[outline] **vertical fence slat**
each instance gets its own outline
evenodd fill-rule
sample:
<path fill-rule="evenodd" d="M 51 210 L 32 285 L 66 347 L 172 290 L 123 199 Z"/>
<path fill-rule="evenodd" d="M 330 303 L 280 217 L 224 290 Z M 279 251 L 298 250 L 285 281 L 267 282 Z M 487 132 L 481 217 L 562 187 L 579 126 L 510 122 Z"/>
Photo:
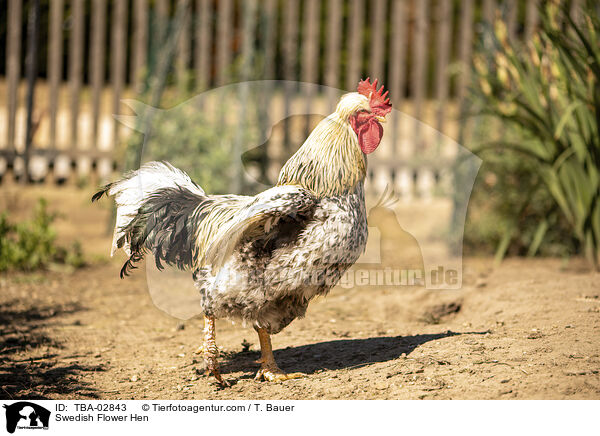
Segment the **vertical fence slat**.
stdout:
<path fill-rule="evenodd" d="M 98 148 L 98 142 L 100 119 L 102 91 L 104 79 L 106 36 L 106 18 L 107 4 L 106 0 L 94 0 L 92 5 L 91 42 L 91 58 L 90 67 L 92 94 L 92 136 L 93 134 L 92 142 L 94 147 Z"/>
<path fill-rule="evenodd" d="M 319 19 L 318 12 L 319 12 L 317 0 L 305 0 L 304 23 L 304 33 L 302 65 L 302 81 L 313 83 L 316 81 L 317 70 L 317 66 L 319 29 L 318 30 Z"/>
<path fill-rule="evenodd" d="M 483 20 L 489 24 L 493 24 L 495 18 L 496 8 L 496 1 L 494 0 L 483 0 L 482 11 L 482 16 Z"/>
<path fill-rule="evenodd" d="M 525 25 L 524 34 L 526 42 L 530 40 L 538 24 L 538 0 L 527 0 L 526 10 Z"/>
<path fill-rule="evenodd" d="M 155 41 L 158 41 L 158 50 L 166 43 L 166 39 L 168 30 L 169 12 L 169 0 L 156 0 L 154 8 L 155 25 L 156 25 L 154 36 L 156 37 Z"/>
<path fill-rule="evenodd" d="M 296 0 L 291 0 L 284 3 L 284 35 L 283 48 L 284 70 L 283 72 L 285 80 L 296 80 L 297 52 L 297 34 L 299 10 L 299 2 Z"/>
<path fill-rule="evenodd" d="M 207 88 L 209 84 L 210 64 L 210 51 L 209 53 L 211 38 L 211 4 L 210 0 L 197 0 L 196 5 L 196 33 L 195 60 L 194 65 L 196 74 L 195 76 L 196 84 L 195 82 L 196 89 L 201 90 Z"/>
<path fill-rule="evenodd" d="M 283 74 L 285 80 L 296 80 L 297 53 L 298 36 L 297 31 L 299 11 L 299 2 L 296 0 L 291 0 L 284 3 L 284 34 L 283 49 L 284 69 Z"/>
<path fill-rule="evenodd" d="M 464 0 L 462 6 L 460 20 L 459 44 L 458 51 L 460 66 L 460 74 L 458 78 L 457 93 L 457 97 L 459 108 L 461 121 L 459 126 L 458 139 L 459 144 L 464 144 L 467 138 L 469 138 L 471 121 L 463 120 L 468 108 L 466 94 L 471 78 L 471 63 L 473 35 L 475 31 L 473 24 L 474 7 L 473 0 Z"/>
<path fill-rule="evenodd" d="M 277 5 L 276 0 L 266 0 L 261 3 L 259 28 L 260 36 L 260 49 L 263 53 L 261 69 L 263 78 L 267 80 L 271 80 L 275 79 L 275 63 L 277 28 Z M 265 149 L 260 161 L 262 179 L 265 181 L 274 181 L 279 168 L 277 167 L 275 159 L 270 159 L 270 156 L 274 149 L 272 137 L 266 138 L 271 128 L 271 120 L 272 102 L 274 83 L 269 83 L 265 88 L 265 92 L 258 96 L 259 107 L 258 108 L 258 116 L 261 134 L 263 138 L 267 139 L 265 145 Z"/>
<path fill-rule="evenodd" d="M 73 151 L 78 148 L 79 135 L 78 122 L 79 118 L 80 102 L 83 69 L 84 23 L 84 9 L 85 3 L 80 1 L 76 1 L 72 3 L 72 14 L 71 19 L 72 25 L 69 46 L 69 73 L 70 95 L 70 109 L 71 113 L 70 132 L 70 146 Z"/>
<path fill-rule="evenodd" d="M 349 28 L 347 33 L 350 39 L 348 50 L 348 65 L 346 81 L 346 90 L 356 91 L 356 87 L 361 75 L 361 65 L 363 49 L 362 43 L 364 15 L 364 7 L 363 0 L 351 0 L 350 11 Z"/>
<path fill-rule="evenodd" d="M 217 85 L 220 86 L 224 85 L 228 80 L 228 75 L 230 67 L 232 50 L 231 45 L 231 37 L 233 25 L 232 6 L 232 0 L 220 0 L 218 4 L 217 19 L 217 54 L 216 65 L 217 69 L 216 76 Z"/>
<path fill-rule="evenodd" d="M 473 0 L 464 0 L 461 4 L 460 26 L 458 54 L 460 63 L 460 73 L 458 77 L 457 95 L 459 106 L 462 107 L 466 95 L 466 91 L 471 77 L 471 60 L 473 33 Z"/>
<path fill-rule="evenodd" d="M 397 153 L 400 136 L 400 121 L 399 116 L 404 98 L 404 92 L 406 77 L 406 6 L 405 0 L 392 0 L 391 11 L 392 26 L 389 56 L 389 87 L 391 99 L 395 108 L 398 112 L 392 111 L 392 115 L 396 118 L 392 123 L 392 134 L 393 144 L 392 151 L 394 155 Z"/>
<path fill-rule="evenodd" d="M 290 123 L 288 119 L 291 112 L 291 105 L 293 96 L 295 89 L 291 81 L 297 80 L 296 74 L 297 62 L 299 11 L 300 2 L 296 0 L 291 0 L 283 3 L 284 10 L 283 14 L 284 26 L 284 44 L 283 48 L 284 80 L 289 81 L 285 83 L 284 92 L 284 118 L 286 119 L 284 125 L 284 147 L 291 147 L 290 134 Z"/>
<path fill-rule="evenodd" d="M 317 0 L 306 0 L 305 4 L 304 21 L 305 25 L 304 29 L 302 67 L 302 81 L 313 84 L 317 81 L 317 74 L 319 50 L 318 44 L 319 40 L 319 4 Z M 306 116 L 304 132 L 308 137 L 310 126 L 310 114 L 313 103 L 313 87 L 309 85 L 305 99 L 305 106 Z"/>
<path fill-rule="evenodd" d="M 419 0 L 414 4 L 415 8 L 413 51 L 413 66 L 411 82 L 413 93 L 414 115 L 414 146 L 407 152 L 414 153 L 416 149 L 420 151 L 425 148 L 427 144 L 423 140 L 423 133 L 422 129 L 424 101 L 426 97 L 427 85 L 427 53 L 429 18 L 430 4 L 430 0 Z M 420 195 L 424 199 L 428 199 L 429 195 L 426 189 L 427 185 L 423 183 L 423 179 L 427 180 L 429 175 L 429 168 L 423 167 L 416 172 L 416 187 Z"/>
<path fill-rule="evenodd" d="M 369 46 L 370 55 L 368 75 L 373 79 L 377 78 L 381 83 L 385 83 L 383 75 L 384 65 L 383 66 L 384 61 L 383 57 L 385 49 L 385 26 L 386 0 L 376 0 L 369 3 L 369 7 L 372 8 L 373 12 L 371 19 L 371 33 L 372 37 Z"/>
<path fill-rule="evenodd" d="M 57 149 L 57 124 L 58 102 L 60 83 L 62 73 L 63 55 L 63 21 L 64 5 L 63 0 L 52 0 L 50 3 L 49 44 L 48 67 L 49 97 L 49 147 L 53 149 Z"/>
<path fill-rule="evenodd" d="M 239 88 L 239 104 L 237 110 L 239 115 L 237 123 L 237 131 L 233 145 L 232 156 L 232 170 L 231 191 L 234 193 L 241 193 L 243 182 L 243 176 L 242 157 L 244 140 L 248 126 L 249 120 L 248 113 L 249 85 L 248 81 L 252 76 L 252 68 L 254 57 L 254 44 L 256 37 L 256 26 L 257 0 L 246 0 L 240 5 L 242 17 L 241 42 L 242 47 L 241 52 L 241 82 Z"/>
<path fill-rule="evenodd" d="M 421 124 L 423 113 L 423 106 L 426 90 L 426 70 L 427 54 L 428 12 L 429 0 L 417 0 L 415 6 L 415 19 L 413 47 L 413 62 L 411 82 L 411 86 L 413 93 L 413 100 L 414 108 L 413 115 L 416 120 L 414 124 L 415 143 L 420 147 L 421 133 L 420 122 Z"/>
<path fill-rule="evenodd" d="M 16 149 L 15 139 L 16 127 L 16 114 L 18 107 L 18 89 L 20 80 L 21 44 L 22 5 L 20 0 L 9 0 L 8 7 L 8 14 L 7 67 L 8 115 L 7 144 L 9 149 Z"/>
<path fill-rule="evenodd" d="M 112 109 L 114 114 L 120 113 L 120 102 L 123 90 L 126 71 L 126 57 L 127 37 L 126 33 L 127 29 L 127 0 L 115 0 L 113 5 L 111 51 L 111 83 L 113 90 L 113 102 Z M 119 136 L 120 124 L 116 119 L 113 124 L 113 147 L 116 147 L 119 141 Z"/>
<path fill-rule="evenodd" d="M 38 68 L 39 25 L 40 13 L 40 0 L 35 0 L 30 2 L 27 20 L 27 42 L 25 62 L 26 90 L 26 119 L 24 160 L 25 176 L 21 181 L 26 184 L 29 179 L 36 181 L 43 179 L 46 173 L 47 163 L 41 159 L 36 162 L 31 160 L 31 154 L 34 134 L 37 127 L 37 121 L 33 120 L 33 111 L 35 95 L 35 83 L 37 78 Z"/>
<path fill-rule="evenodd" d="M 63 28 L 64 6 L 63 0 L 55 0 L 52 5 L 51 18 L 51 33 L 50 35 L 52 47 L 49 59 L 50 64 L 49 75 L 50 84 L 51 88 L 50 93 L 50 131 L 52 146 L 58 149 L 59 148 L 57 135 L 59 131 L 57 128 L 60 90 L 62 78 L 63 60 Z M 65 153 L 57 155 L 54 161 L 53 172 L 56 180 L 65 180 L 70 174 L 72 160 Z M 67 141 L 71 140 L 71 128 L 68 129 Z M 70 81 L 71 74 L 70 70 L 67 70 Z M 72 113 L 70 108 L 69 117 L 73 117 Z M 72 146 L 67 143 L 66 146 Z"/>
<path fill-rule="evenodd" d="M 147 64 L 148 36 L 148 0 L 134 0 L 133 7 L 133 48 L 132 59 L 130 70 L 130 80 L 136 92 L 142 92 L 142 76 Z"/>
<path fill-rule="evenodd" d="M 263 15 L 264 19 L 263 24 L 261 28 L 263 40 L 262 42 L 263 58 L 263 65 L 262 69 L 264 79 L 275 79 L 275 63 L 276 41 L 277 34 L 276 29 L 277 17 L 276 0 L 266 0 L 260 4 L 264 5 Z"/>
<path fill-rule="evenodd" d="M 340 65 L 340 50 L 342 18 L 341 4 L 341 0 L 329 0 L 327 11 L 327 36 L 326 61 L 325 82 L 328 87 L 327 96 L 328 111 L 333 111 L 337 102 L 337 93 L 336 88 L 340 87 L 339 79 Z"/>
<path fill-rule="evenodd" d="M 515 41 L 516 35 L 516 31 L 518 12 L 518 6 L 516 0 L 507 0 L 505 5 L 506 9 L 507 37 L 508 35 L 509 40 Z"/>
<path fill-rule="evenodd" d="M 177 83 L 181 91 L 187 90 L 189 84 L 188 77 L 188 73 L 191 51 L 191 39 L 190 35 L 191 31 L 191 18 L 190 14 L 186 14 L 180 30 L 180 33 L 178 41 L 178 46 L 176 67 L 177 75 Z M 177 0 L 181 2 L 186 0 Z"/>
<path fill-rule="evenodd" d="M 252 77 L 252 67 L 254 60 L 254 44 L 256 37 L 256 26 L 257 4 L 257 0 L 246 0 L 241 5 L 242 22 L 241 37 L 241 81 L 249 81 Z"/>
<path fill-rule="evenodd" d="M 449 81 L 449 77 L 447 69 L 449 61 L 449 57 L 451 46 L 451 17 L 452 7 L 451 0 L 438 0 L 437 7 L 437 30 L 436 53 L 436 62 L 435 93 L 437 109 L 436 118 L 436 128 L 440 133 L 444 133 L 445 121 L 445 117 L 448 111 L 446 106 L 446 102 L 448 97 Z"/>
<path fill-rule="evenodd" d="M 393 0 L 391 13 L 392 19 L 392 29 L 389 60 L 390 64 L 389 83 L 390 94 L 392 100 L 398 108 L 403 99 L 406 75 L 406 3 L 402 0 Z"/>
<path fill-rule="evenodd" d="M 250 80 L 252 76 L 252 68 L 254 57 L 254 43 L 256 36 L 256 26 L 257 0 L 246 0 L 241 5 L 242 19 L 242 30 L 241 34 L 242 38 L 241 63 L 242 63 L 241 74 L 242 81 Z"/>

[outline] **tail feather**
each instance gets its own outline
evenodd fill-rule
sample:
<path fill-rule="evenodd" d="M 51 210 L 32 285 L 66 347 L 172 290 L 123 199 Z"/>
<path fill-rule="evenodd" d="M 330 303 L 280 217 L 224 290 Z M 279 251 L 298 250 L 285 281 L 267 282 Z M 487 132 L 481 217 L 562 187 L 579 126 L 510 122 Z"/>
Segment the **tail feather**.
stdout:
<path fill-rule="evenodd" d="M 119 246 L 118 241 L 123 237 L 123 231 L 132 221 L 145 201 L 154 193 L 161 189 L 168 188 L 182 188 L 200 197 L 205 196 L 204 191 L 190 179 L 186 173 L 165 162 L 150 162 L 145 164 L 138 170 L 130 172 L 122 179 L 105 186 L 92 197 L 92 201 L 98 201 L 103 195 L 114 196 L 117 207 L 117 217 L 111 252 L 112 257 L 118 248 L 124 248 L 125 252 L 130 256 L 129 245 L 125 242 Z"/>
<path fill-rule="evenodd" d="M 154 252 L 156 264 L 159 269 L 163 268 L 162 261 L 180 268 L 185 269 L 194 265 L 198 255 L 195 234 L 195 230 L 199 224 L 195 217 L 194 212 L 204 198 L 191 192 L 184 187 L 177 188 L 163 188 L 152 194 L 144 203 L 133 220 L 124 230 L 125 241 L 129 243 L 132 256 L 136 253 L 142 253 L 147 249 Z"/>
<path fill-rule="evenodd" d="M 92 201 L 98 201 L 103 195 L 114 196 L 117 206 L 117 217 L 111 254 L 122 247 L 129 257 L 121 269 L 121 277 L 126 276 L 144 256 L 148 250 L 152 251 L 158 268 L 163 268 L 163 262 L 185 269 L 191 267 L 197 254 L 195 239 L 195 229 L 199 223 L 194 210 L 207 198 L 203 190 L 190 179 L 188 175 L 166 163 L 152 162 L 144 165 L 138 170 L 128 174 L 122 180 L 106 185 L 92 197 Z"/>
<path fill-rule="evenodd" d="M 110 183 L 106 185 L 100 190 L 93 195 L 91 201 L 94 202 L 98 201 L 104 195 L 108 195 L 108 191 L 110 190 L 113 185 L 113 183 Z"/>

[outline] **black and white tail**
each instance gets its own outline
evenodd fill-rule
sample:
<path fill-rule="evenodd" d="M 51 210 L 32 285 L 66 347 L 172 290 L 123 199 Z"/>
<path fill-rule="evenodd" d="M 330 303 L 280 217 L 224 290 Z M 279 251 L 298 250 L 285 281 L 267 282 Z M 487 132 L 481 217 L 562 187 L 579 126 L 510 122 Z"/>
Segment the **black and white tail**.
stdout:
<path fill-rule="evenodd" d="M 198 225 L 197 208 L 207 200 L 205 192 L 184 172 L 165 162 L 151 162 L 144 165 L 138 170 L 129 173 L 123 179 L 107 185 L 92 197 L 92 202 L 100 199 L 103 195 L 114 196 L 117 207 L 117 216 L 111 252 L 111 257 L 119 247 L 124 249 L 129 258 L 121 270 L 121 277 L 125 276 L 144 255 L 146 251 L 151 251 L 154 255 L 157 267 L 162 269 L 162 261 L 185 270 L 193 266 L 195 257 L 198 256 L 195 233 Z"/>

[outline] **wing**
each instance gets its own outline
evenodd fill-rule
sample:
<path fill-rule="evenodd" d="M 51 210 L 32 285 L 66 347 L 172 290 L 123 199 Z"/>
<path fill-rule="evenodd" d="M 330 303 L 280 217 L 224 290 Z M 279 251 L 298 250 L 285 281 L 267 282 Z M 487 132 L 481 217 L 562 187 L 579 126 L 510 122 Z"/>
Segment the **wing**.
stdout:
<path fill-rule="evenodd" d="M 200 246 L 204 246 L 202 264 L 209 265 L 218 270 L 238 247 L 241 241 L 249 237 L 260 237 L 269 233 L 272 227 L 280 218 L 289 217 L 294 218 L 299 215 L 305 215 L 314 210 L 318 201 L 310 192 L 298 186 L 283 185 L 275 187 L 258 194 L 249 203 L 243 196 L 243 207 L 230 208 L 226 220 L 222 220 L 215 234 L 198 234 L 198 242 Z"/>

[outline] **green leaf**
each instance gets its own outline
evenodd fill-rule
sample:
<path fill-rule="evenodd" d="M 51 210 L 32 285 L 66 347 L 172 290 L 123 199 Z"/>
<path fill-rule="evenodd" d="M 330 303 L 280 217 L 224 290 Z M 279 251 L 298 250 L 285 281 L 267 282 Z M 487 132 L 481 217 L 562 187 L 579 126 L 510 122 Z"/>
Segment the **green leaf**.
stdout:
<path fill-rule="evenodd" d="M 573 112 L 576 108 L 582 104 L 579 100 L 570 104 L 565 111 L 556 127 L 554 134 L 554 139 L 559 139 L 565 126 L 570 119 Z"/>
<path fill-rule="evenodd" d="M 504 258 L 508 249 L 511 240 L 513 236 L 514 230 L 511 228 L 506 231 L 503 235 L 501 240 L 499 243 L 496 251 L 494 260 L 496 264 L 499 264 Z"/>
<path fill-rule="evenodd" d="M 529 247 L 528 251 L 527 256 L 532 257 L 536 254 L 539 248 L 548 229 L 548 221 L 545 219 L 539 223 L 534 235 L 532 242 Z"/>

